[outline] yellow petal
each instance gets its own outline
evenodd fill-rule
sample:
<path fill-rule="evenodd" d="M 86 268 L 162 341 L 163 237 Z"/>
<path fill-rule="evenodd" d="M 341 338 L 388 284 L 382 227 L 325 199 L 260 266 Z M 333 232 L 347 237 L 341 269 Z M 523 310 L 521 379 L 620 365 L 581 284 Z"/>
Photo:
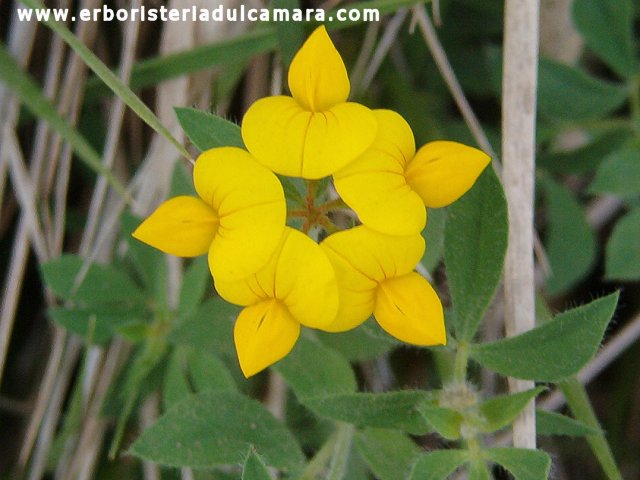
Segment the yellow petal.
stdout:
<path fill-rule="evenodd" d="M 296 343 L 300 330 L 300 324 L 296 322 L 283 304 L 275 300 L 267 300 L 245 308 L 241 312 L 236 321 L 234 329 L 234 339 L 241 369 L 243 373 L 247 378 L 261 371 L 281 359 L 288 354 Z"/>
<path fill-rule="evenodd" d="M 207 252 L 218 229 L 218 217 L 212 208 L 200 199 L 188 196 L 179 196 L 168 200 L 159 206 L 132 234 L 133 237 L 166 253 L 184 257 L 198 256 Z"/>
<path fill-rule="evenodd" d="M 320 26 L 312 33 L 297 53 L 291 63 L 288 76 L 289 87 L 294 98 L 306 109 L 312 111 L 319 111 L 326 110 L 339 103 L 345 102 L 349 95 L 350 85 L 346 69 L 341 57 L 330 39 L 324 26 Z"/>
<path fill-rule="evenodd" d="M 383 329 L 396 338 L 402 341 L 421 346 L 446 345 L 446 333 L 442 305 L 436 293 L 426 279 L 414 272 L 412 273 L 386 280 L 378 287 L 376 303 L 374 314 L 377 321 Z"/>
<path fill-rule="evenodd" d="M 357 103 L 340 103 L 323 112 L 308 112 L 292 97 L 276 96 L 261 99 L 254 103 L 245 114 L 242 124 L 242 136 L 247 147 L 256 160 L 276 173 L 288 176 L 316 179 L 328 176 L 341 169 L 361 154 L 373 143 L 378 127 L 373 111 Z"/>
<path fill-rule="evenodd" d="M 247 278 L 237 281 L 224 281 L 217 279 L 215 284 L 219 294 L 228 302 L 245 305 L 268 299 L 277 299 L 286 307 L 296 321 L 306 326 L 314 328 L 323 328 L 334 321 L 338 307 L 338 292 L 334 270 L 325 253 L 315 242 L 301 232 L 287 227 L 277 250 L 263 269 Z"/>
<path fill-rule="evenodd" d="M 412 161 L 408 165 L 405 173 L 408 183 L 418 194 L 422 199 L 427 207 L 436 208 L 448 205 L 459 198 L 470 189 L 483 170 L 490 163 L 490 157 L 480 150 L 459 143 L 447 141 L 435 141 L 427 144 L 419 149 Z"/>
<path fill-rule="evenodd" d="M 378 284 L 388 278 L 412 272 L 424 252 L 424 241 L 419 234 L 408 236 L 390 236 L 376 232 L 363 226 L 329 235 L 321 244 L 334 267 L 339 288 L 340 302 L 336 320 L 325 330 L 334 331 L 344 331 L 355 327 L 366 320 L 373 312 L 375 305 L 375 297 Z"/>
<path fill-rule="evenodd" d="M 425 247 L 424 240 L 420 234 L 405 236 L 395 236 L 383 234 L 363 226 L 358 227 L 332 234 L 322 242 L 323 247 L 332 251 L 334 255 L 340 256 L 356 271 L 361 273 L 363 277 L 367 278 L 374 282 L 380 282 L 385 279 L 409 273 L 413 270 L 423 255 Z"/>
<path fill-rule="evenodd" d="M 416 149 L 412 132 L 406 121 L 397 113 L 387 110 L 374 110 L 378 124 L 378 134 L 372 146 L 351 163 L 333 175 L 335 188 L 343 199 L 356 213 L 363 224 L 380 232 L 396 235 L 409 235 L 421 232 L 426 223 L 426 210 L 422 200 L 407 183 L 404 174 L 405 165 L 411 160 Z"/>
<path fill-rule="evenodd" d="M 286 238 L 278 259 L 274 277 L 274 286 L 275 296 L 283 301 L 295 319 L 305 326 L 322 329 L 334 322 L 338 308 L 338 288 L 334 270 L 324 251 L 309 237 L 294 229 L 287 229 L 289 234 Z"/>
<path fill-rule="evenodd" d="M 199 196 L 217 211 L 219 219 L 219 228 L 209 250 L 209 264 L 214 277 L 229 280 L 243 278 L 253 274 L 265 265 L 279 244 L 284 228 L 286 216 L 286 206 L 282 186 L 274 174 L 256 162 L 247 151 L 233 147 L 224 147 L 209 150 L 201 154 L 197 160 L 194 170 L 194 183 Z"/>

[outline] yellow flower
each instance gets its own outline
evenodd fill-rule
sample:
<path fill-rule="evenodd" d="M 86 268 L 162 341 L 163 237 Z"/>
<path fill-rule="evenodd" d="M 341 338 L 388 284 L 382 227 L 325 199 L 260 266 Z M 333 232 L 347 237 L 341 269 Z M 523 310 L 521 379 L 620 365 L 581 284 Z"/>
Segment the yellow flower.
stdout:
<path fill-rule="evenodd" d="M 324 26 L 320 26 L 310 36 L 293 59 L 289 70 L 288 81 L 292 97 L 284 96 L 267 97 L 256 101 L 247 111 L 242 122 L 242 136 L 247 148 L 258 161 L 276 173 L 289 176 L 316 179 L 330 175 L 351 162 L 371 145 L 378 129 L 375 117 L 371 110 L 357 103 L 347 102 L 350 90 L 350 84 L 344 63 L 329 37 Z"/>
<path fill-rule="evenodd" d="M 426 224 L 426 206 L 432 208 L 443 207 L 455 201 L 468 191 L 490 161 L 489 156 L 479 150 L 456 142 L 444 141 L 429 142 L 415 153 L 415 141 L 410 127 L 400 115 L 390 110 L 374 110 L 379 126 L 377 138 L 371 147 L 353 162 L 333 175 L 335 188 L 343 199 L 358 215 L 362 223 L 378 231 L 394 235 L 408 235 L 420 232 Z"/>
<path fill-rule="evenodd" d="M 234 339 L 241 369 L 246 377 L 254 375 L 287 355 L 295 345 L 302 325 L 313 328 L 324 329 L 334 321 L 338 307 L 338 293 L 335 273 L 326 255 L 314 241 L 299 231 L 287 227 L 276 251 L 266 266 L 257 273 L 243 280 L 232 282 L 215 279 L 216 288 L 221 297 L 232 303 L 245 306 L 237 318 L 234 329 Z"/>
<path fill-rule="evenodd" d="M 424 346 L 446 344 L 446 335 L 442 305 L 436 293 L 427 280 L 413 271 L 422 256 L 425 246 L 422 236 L 418 234 L 407 236 L 393 236 L 379 233 L 364 226 L 360 226 L 330 235 L 321 244 L 336 272 L 340 298 L 339 310 L 335 322 L 326 330 L 338 332 L 351 329 L 362 323 L 373 313 L 380 326 L 390 334 L 404 342 Z"/>
<path fill-rule="evenodd" d="M 266 264 L 277 247 L 283 234 L 286 216 L 286 207 L 283 189 L 276 176 L 258 163 L 244 150 L 233 147 L 220 147 L 203 152 L 197 159 L 193 173 L 195 188 L 200 198 L 185 196 L 178 196 L 163 203 L 134 231 L 133 236 L 139 240 L 167 253 L 185 257 L 199 256 L 208 252 L 209 266 L 214 277 L 222 279 L 237 279 L 246 277 L 256 272 Z"/>

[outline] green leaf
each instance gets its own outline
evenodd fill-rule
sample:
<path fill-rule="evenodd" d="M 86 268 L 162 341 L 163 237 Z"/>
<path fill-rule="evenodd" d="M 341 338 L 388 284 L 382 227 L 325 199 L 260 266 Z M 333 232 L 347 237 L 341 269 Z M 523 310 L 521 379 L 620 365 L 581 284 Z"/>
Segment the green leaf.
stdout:
<path fill-rule="evenodd" d="M 177 162 L 172 173 L 169 196 L 172 197 L 183 195 L 197 196 L 191 175 L 191 168 L 188 172 L 186 167 L 183 163 Z"/>
<path fill-rule="evenodd" d="M 131 87 L 135 90 L 158 84 L 165 80 L 178 77 L 217 66 L 225 66 L 231 63 L 246 61 L 257 55 L 271 51 L 276 47 L 277 43 L 274 29 L 270 27 L 255 29 L 237 36 L 187 50 L 167 55 L 154 57 L 137 62 L 132 68 L 131 77 Z M 110 92 L 98 78 L 92 78 L 87 83 L 87 100 L 92 101 L 96 100 Z"/>
<path fill-rule="evenodd" d="M 167 302 L 168 274 L 165 254 L 158 250 L 130 236 L 136 228 L 142 223 L 141 219 L 125 211 L 121 218 L 122 233 L 129 248 L 128 254 L 131 258 L 136 272 L 146 288 L 145 289 L 149 294 L 160 305 L 167 306 Z"/>
<path fill-rule="evenodd" d="M 76 255 L 66 254 L 42 265 L 42 272 L 45 283 L 56 295 L 64 300 L 79 302 L 91 305 L 102 305 L 112 303 L 134 304 L 143 302 L 144 298 L 143 294 L 127 274 L 111 265 L 91 264 L 83 280 L 76 289 L 74 282 L 84 263 L 84 259 Z"/>
<path fill-rule="evenodd" d="M 417 435 L 429 433 L 432 429 L 418 410 L 419 406 L 429 400 L 429 394 L 424 391 L 412 391 L 408 390 L 383 393 L 358 393 L 335 395 L 324 398 L 316 398 L 308 400 L 305 403 L 309 408 L 319 415 L 341 421 L 351 423 L 357 426 L 398 429 Z"/>
<path fill-rule="evenodd" d="M 126 104 L 146 123 L 156 132 L 164 137 L 175 146 L 179 153 L 189 160 L 191 156 L 182 145 L 177 141 L 149 108 L 133 92 L 130 88 L 119 79 L 117 75 L 113 72 L 85 45 L 64 25 L 54 20 L 49 20 L 42 22 L 67 43 L 91 70 Z M 33 9 L 42 9 L 46 6 L 39 0 L 21 0 L 23 4 Z"/>
<path fill-rule="evenodd" d="M 459 200 L 448 207 L 445 231 L 445 262 L 454 311 L 455 327 L 457 338 L 461 340 L 471 340 L 475 334 L 486 311 L 495 293 L 501 277 L 507 242 L 508 227 L 506 201 L 500 183 L 492 167 L 487 167 L 472 189 Z"/>
<path fill-rule="evenodd" d="M 591 269 L 594 263 L 596 254 L 596 240 L 595 235 L 588 223 L 580 205 L 573 195 L 567 188 L 548 177 L 544 177 L 542 185 L 546 198 L 547 210 L 549 225 L 545 240 L 545 245 L 552 272 L 546 283 L 547 292 L 553 296 L 564 292 L 573 286 L 585 276 Z"/>
<path fill-rule="evenodd" d="M 301 402 L 305 404 L 307 399 L 322 398 L 332 395 L 353 393 L 357 387 L 355 376 L 349 363 L 338 353 L 314 341 L 301 337 L 290 354 L 280 361 L 274 367 L 285 379 Z"/>
<path fill-rule="evenodd" d="M 579 121 L 603 117 L 618 108 L 626 101 L 628 93 L 624 85 L 615 84 L 595 78 L 574 67 L 542 58 L 539 65 L 538 100 L 541 114 L 552 119 L 567 121 Z"/>
<path fill-rule="evenodd" d="M 88 141 L 61 116 L 51 102 L 46 98 L 37 84 L 20 66 L 0 41 L 0 78 L 34 115 L 46 121 L 52 129 L 64 139 L 83 162 L 97 174 L 103 175 L 118 194 L 127 201 L 131 200 L 129 196 L 121 182 L 102 163 L 101 155 L 97 153 Z"/>
<path fill-rule="evenodd" d="M 599 346 L 606 328 L 615 310 L 619 294 L 616 292 L 585 305 L 562 313 L 547 323 L 523 334 L 489 343 L 472 345 L 470 352 L 472 358 L 482 365 L 506 376 L 541 381 L 555 382 L 575 374 L 594 356 Z"/>
<path fill-rule="evenodd" d="M 510 425 L 513 421 L 533 398 L 546 389 L 543 387 L 538 387 L 529 390 L 510 395 L 503 395 L 492 398 L 483 402 L 479 406 L 479 411 L 483 418 L 484 422 L 481 426 L 482 431 L 489 433 L 496 431 Z"/>
<path fill-rule="evenodd" d="M 551 460 L 548 454 L 540 450 L 513 448 L 489 448 L 483 452 L 485 459 L 501 465 L 509 471 L 514 476 L 515 480 L 547 480 L 551 465 Z"/>
<path fill-rule="evenodd" d="M 634 8 L 631 0 L 573 0 L 573 18 L 577 28 L 583 36 L 586 43 L 597 55 L 622 77 L 628 77 L 634 74 L 637 68 L 635 53 L 633 28 L 634 16 Z"/>
<path fill-rule="evenodd" d="M 492 477 L 489 471 L 485 462 L 481 459 L 476 458 L 472 458 L 468 467 L 469 473 L 469 480 L 491 480 Z"/>
<path fill-rule="evenodd" d="M 219 297 L 215 297 L 204 302 L 197 310 L 178 325 L 168 336 L 168 340 L 175 344 L 188 345 L 199 349 L 208 350 L 233 356 L 235 355 L 233 340 L 233 323 L 241 308 L 228 303 Z"/>
<path fill-rule="evenodd" d="M 382 333 L 376 333 L 380 328 L 374 320 L 370 319 L 359 327 L 345 332 L 338 333 L 316 332 L 317 337 L 322 341 L 322 343 L 337 351 L 349 361 L 362 361 L 374 359 L 384 354 L 397 344 L 389 339 L 392 337 L 385 338 Z"/>
<path fill-rule="evenodd" d="M 602 434 L 601 430 L 589 426 L 582 422 L 558 413 L 544 410 L 536 409 L 536 431 L 537 435 L 553 435 L 576 436 L 583 436 L 596 434 Z"/>
<path fill-rule="evenodd" d="M 176 349 L 169 357 L 163 381 L 163 386 L 162 390 L 164 409 L 167 410 L 182 400 L 191 395 L 192 391 L 186 373 L 186 365 L 184 352 Z"/>
<path fill-rule="evenodd" d="M 589 188 L 591 193 L 610 193 L 624 197 L 640 197 L 640 152 L 637 147 L 627 147 L 612 153 L 602 161 L 594 179 Z"/>
<path fill-rule="evenodd" d="M 271 480 L 271 476 L 262 458 L 257 454 L 253 448 L 251 447 L 244 463 L 242 476 L 242 480 Z"/>
<path fill-rule="evenodd" d="M 283 64 L 287 69 L 298 50 L 302 45 L 306 37 L 305 33 L 304 26 L 301 22 L 290 21 L 288 22 L 281 22 L 275 23 L 275 31 L 278 42 L 278 46 Z M 286 9 L 290 11 L 301 8 L 299 0 L 272 0 L 271 5 L 272 9 Z"/>
<path fill-rule="evenodd" d="M 304 456 L 291 433 L 268 412 L 262 404 L 239 393 L 218 391 L 206 391 L 192 396 L 178 403 L 141 434 L 129 451 L 140 458 L 164 465 L 177 467 L 210 468 L 222 465 L 237 464 L 251 446 L 259 450 L 270 465 L 283 470 L 293 477 L 300 472 L 304 464 Z"/>
<path fill-rule="evenodd" d="M 640 208 L 635 207 L 617 222 L 607 243 L 606 250 L 605 273 L 606 278 L 614 280 L 630 281 L 640 279 Z"/>
<path fill-rule="evenodd" d="M 244 148 L 244 144 L 242 138 L 239 126 L 225 119 L 213 114 L 191 108 L 174 108 L 179 122 L 186 134 L 195 146 L 202 152 L 215 147 L 232 146 Z"/>
<path fill-rule="evenodd" d="M 186 351 L 186 357 L 191 383 L 195 391 L 210 390 L 236 390 L 236 385 L 230 372 L 222 361 L 210 353 L 202 350 L 191 349 Z"/>
<path fill-rule="evenodd" d="M 427 246 L 421 262 L 429 272 L 433 272 L 438 265 L 442 257 L 444 249 L 445 232 L 446 214 L 447 210 L 443 207 L 438 209 L 428 209 L 427 221 L 427 225 L 422 234 L 425 240 Z"/>
<path fill-rule="evenodd" d="M 355 447 L 375 476 L 380 480 L 394 480 L 407 478 L 414 464 L 421 454 L 421 449 L 403 432 L 397 430 L 383 429 L 366 429 L 356 433 L 355 440 Z"/>
<path fill-rule="evenodd" d="M 418 407 L 418 410 L 429 425 L 439 434 L 443 437 L 449 440 L 455 440 L 461 437 L 461 425 L 464 419 L 460 413 L 448 408 L 435 406 L 425 403 Z"/>
<path fill-rule="evenodd" d="M 78 335 L 95 344 L 104 345 L 113 337 L 119 327 L 127 324 L 138 323 L 147 316 L 148 312 L 140 308 L 125 306 L 99 306 L 91 308 L 49 308 L 48 313 L 54 321 L 69 331 Z"/>
<path fill-rule="evenodd" d="M 193 260 L 189 267 L 185 271 L 183 277 L 179 295 L 178 314 L 181 318 L 185 318 L 194 313 L 200 304 L 206 291 L 212 284 L 212 279 L 208 265 L 207 257 L 204 256 Z"/>
<path fill-rule="evenodd" d="M 445 449 L 432 451 L 421 456 L 421 457 L 415 465 L 411 474 L 408 478 L 410 480 L 445 480 L 458 468 L 469 461 L 469 452 L 465 450 L 458 450 L 454 449 L 444 450 Z"/>
<path fill-rule="evenodd" d="M 594 172 L 605 158 L 613 152 L 622 148 L 626 142 L 628 142 L 632 135 L 630 130 L 626 128 L 622 128 L 608 132 L 596 137 L 590 143 L 575 149 L 569 151 L 551 152 L 540 155 L 537 161 L 538 165 L 552 172 L 562 174 L 590 174 Z"/>

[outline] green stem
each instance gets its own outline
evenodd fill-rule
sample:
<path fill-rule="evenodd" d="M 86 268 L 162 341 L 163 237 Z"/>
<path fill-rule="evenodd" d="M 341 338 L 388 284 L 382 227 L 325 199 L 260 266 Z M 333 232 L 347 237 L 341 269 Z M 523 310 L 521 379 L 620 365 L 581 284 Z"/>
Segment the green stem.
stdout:
<path fill-rule="evenodd" d="M 355 429 L 353 425 L 349 424 L 339 424 L 337 434 L 337 439 L 334 447 L 330 465 L 326 478 L 326 480 L 343 480 L 346 474 L 353 435 Z"/>
<path fill-rule="evenodd" d="M 568 404 L 576 419 L 595 429 L 601 430 L 600 425 L 594 412 L 584 386 L 574 377 L 560 383 L 558 385 L 566 398 Z M 609 480 L 622 480 L 622 475 L 618 468 L 609 445 L 603 432 L 598 434 L 588 435 L 586 438 L 593 452 Z"/>
<path fill-rule="evenodd" d="M 466 379 L 467 368 L 469 356 L 469 344 L 465 341 L 459 341 L 454 362 L 454 380 L 458 382 L 464 382 Z"/>
<path fill-rule="evenodd" d="M 304 470 L 298 480 L 315 480 L 319 474 L 323 471 L 333 452 L 338 438 L 338 431 L 332 433 L 322 446 L 316 453 L 313 458 L 309 461 Z"/>
<path fill-rule="evenodd" d="M 640 77 L 636 76 L 629 81 L 630 95 L 629 100 L 632 119 L 632 124 L 636 130 L 640 130 Z"/>

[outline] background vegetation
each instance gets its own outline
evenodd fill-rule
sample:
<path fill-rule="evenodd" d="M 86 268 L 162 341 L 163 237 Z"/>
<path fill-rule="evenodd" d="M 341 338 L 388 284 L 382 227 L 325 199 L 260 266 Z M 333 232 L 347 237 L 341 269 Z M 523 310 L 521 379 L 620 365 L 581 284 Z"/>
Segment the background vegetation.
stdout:
<path fill-rule="evenodd" d="M 425 450 L 449 447 L 457 436 L 413 417 L 389 420 L 389 425 L 348 417 L 362 407 L 317 404 L 316 374 L 335 389 L 330 393 L 396 391 L 408 409 L 418 402 L 408 390 L 438 388 L 454 366 L 449 353 L 397 345 L 370 324 L 348 335 L 320 335 L 304 342 L 290 361 L 247 382 L 239 375 L 229 334 L 236 310 L 215 297 L 205 263 L 165 257 L 133 241 L 128 234 L 167 195 L 191 191 L 190 172 L 183 157 L 233 137 L 233 131 L 213 134 L 204 127 L 216 119 L 184 107 L 194 107 L 237 122 L 254 99 L 282 89 L 288 62 L 311 26 L 234 23 L 74 23 L 64 26 L 17 22 L 15 1 L 0 2 L 0 269 L 3 279 L 0 325 L 0 470 L 2 478 L 241 478 L 238 467 L 208 468 L 230 462 L 218 441 L 254 434 L 253 442 L 271 466 L 293 469 L 304 463 L 302 453 L 313 459 L 304 474 L 344 474 L 343 478 L 395 480 L 405 477 Z M 554 383 L 538 399 L 539 408 L 571 415 L 580 422 L 568 425 L 543 414 L 539 431 L 575 436 L 539 436 L 540 446 L 552 455 L 554 479 L 638 478 L 640 474 L 640 295 L 640 77 L 636 28 L 640 3 L 632 0 L 551 0 L 542 2 L 538 88 L 536 199 L 538 321 L 618 290 L 621 296 L 601 350 L 577 376 L 529 376 Z M 504 3 L 496 0 L 447 0 L 415 7 L 410 0 L 373 0 L 384 16 L 380 24 L 333 24 L 332 35 L 351 73 L 352 97 L 370 106 L 395 109 L 410 122 L 419 145 L 434 139 L 458 140 L 500 153 L 501 74 Z M 498 278 L 486 285 L 454 264 L 477 255 L 501 267 L 501 251 L 492 252 L 505 230 L 498 222 L 477 230 L 455 222 L 449 211 L 430 211 L 425 266 L 447 306 L 460 290 L 491 300 Z M 164 412 L 192 392 L 202 392 L 192 415 L 207 415 L 209 406 L 240 412 L 248 422 L 228 431 L 222 423 L 207 434 L 202 456 L 195 449 L 188 465 L 207 469 L 165 468 L 123 452 Z M 506 380 L 472 362 L 469 375 L 486 399 L 506 392 Z M 482 323 L 477 339 L 488 341 L 503 337 L 500 290 Z M 515 365 L 520 357 L 553 364 L 551 342 L 508 351 Z M 441 75 L 447 65 L 434 60 L 441 47 L 471 108 L 464 117 L 452 93 L 456 85 Z M 133 449 L 140 457 L 180 466 L 179 452 L 159 452 L 143 442 Z M 500 194 L 485 185 L 473 198 L 488 209 L 500 208 Z M 47 4 L 77 9 L 100 7 L 99 0 L 61 0 Z M 509 441 L 508 422 L 487 437 L 487 444 L 504 445 Z M 260 478 L 261 459 L 249 455 L 245 472 L 248 478 Z M 438 27 L 434 39 L 416 19 L 427 11 Z M 598 337 L 610 315 L 574 340 L 589 345 L 589 331 Z M 405 431 L 350 427 L 327 419 L 341 419 L 359 426 L 400 428 Z M 258 399 L 282 422 L 276 422 L 248 398 Z M 373 400 L 369 418 L 386 417 Z M 342 1 L 302 5 L 337 9 Z M 296 0 L 273 0 L 278 6 L 296 7 Z M 182 410 L 174 421 L 188 425 L 189 416 Z M 496 478 L 508 478 L 505 469 L 494 467 Z M 175 0 L 167 5 L 181 7 L 195 2 Z M 241 391 L 244 404 L 225 392 Z M 73 283 L 79 272 L 87 277 L 81 285 Z M 457 227 L 468 241 L 455 242 Z M 321 358 L 325 370 L 310 368 Z M 311 383 L 299 372 L 309 367 Z M 106 2 L 114 9 L 129 2 Z M 351 450 L 340 444 L 354 437 Z M 491 360 L 476 359 L 491 368 Z"/>

